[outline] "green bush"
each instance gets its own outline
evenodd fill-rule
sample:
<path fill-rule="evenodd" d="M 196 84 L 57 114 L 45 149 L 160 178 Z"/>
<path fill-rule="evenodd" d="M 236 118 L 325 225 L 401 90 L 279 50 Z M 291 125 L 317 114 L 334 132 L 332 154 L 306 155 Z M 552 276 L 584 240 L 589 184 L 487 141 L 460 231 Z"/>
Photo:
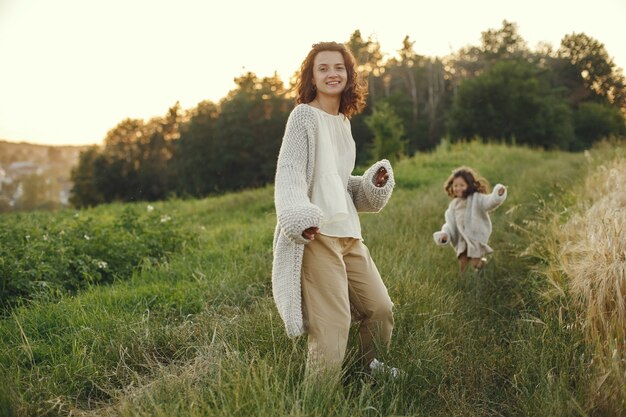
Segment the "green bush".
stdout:
<path fill-rule="evenodd" d="M 155 211 L 152 206 L 128 205 L 122 208 L 113 206 L 108 210 L 65 211 L 56 213 L 5 214 L 0 219 L 0 306 L 4 308 L 14 304 L 19 299 L 54 298 L 62 294 L 73 293 L 90 285 L 110 283 L 117 279 L 127 278 L 133 270 L 147 261 L 152 263 L 164 260 L 179 249 L 192 237 L 178 227 L 180 220 L 176 216 Z"/>
<path fill-rule="evenodd" d="M 575 130 L 577 139 L 575 150 L 579 150 L 589 148 L 593 143 L 602 138 L 614 135 L 618 136 L 626 134 L 626 126 L 624 117 L 619 108 L 605 104 L 591 102 L 581 103 L 574 115 Z"/>
<path fill-rule="evenodd" d="M 467 139 L 478 135 L 485 139 L 494 139 L 547 148 L 568 149 L 574 138 L 574 133 L 570 108 L 558 89 L 552 88 L 537 68 L 531 64 L 521 61 L 504 61 L 498 63 L 477 77 L 463 81 L 455 98 L 449 117 L 450 136 L 454 139 Z"/>

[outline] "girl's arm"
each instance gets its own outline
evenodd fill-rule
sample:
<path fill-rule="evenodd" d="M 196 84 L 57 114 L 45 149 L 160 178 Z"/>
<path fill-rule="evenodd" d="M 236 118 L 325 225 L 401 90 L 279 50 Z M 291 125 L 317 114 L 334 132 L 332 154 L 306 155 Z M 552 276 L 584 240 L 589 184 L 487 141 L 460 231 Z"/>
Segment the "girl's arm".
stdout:
<path fill-rule="evenodd" d="M 450 208 L 446 209 L 445 217 L 446 221 L 442 227 L 441 230 L 434 233 L 433 237 L 437 245 L 443 246 L 451 242 L 452 236 L 453 236 L 452 232 L 452 228 L 448 222 L 448 218 L 450 210 Z"/>
<path fill-rule="evenodd" d="M 285 235 L 295 243 L 304 244 L 310 242 L 301 235 L 308 228 L 320 226 L 323 214 L 320 208 L 310 202 L 308 195 L 308 186 L 306 180 L 306 171 L 308 160 L 308 145 L 307 122 L 311 122 L 306 113 L 294 109 L 289 117 L 278 158 L 275 180 L 275 203 L 278 225 Z"/>
<path fill-rule="evenodd" d="M 369 168 L 365 172 L 362 176 L 350 176 L 348 183 L 348 190 L 352 198 L 358 212 L 377 212 L 383 209 L 388 201 L 395 185 L 395 179 L 391 165 L 388 160 L 384 159 L 375 163 Z M 381 187 L 377 187 L 375 184 L 378 170 L 382 167 L 386 169 L 388 178 L 385 184 Z"/>
<path fill-rule="evenodd" d="M 482 198 L 480 200 L 481 208 L 485 211 L 491 211 L 495 209 L 501 205 L 505 200 L 507 196 L 507 187 L 501 184 L 496 184 L 491 194 L 487 195 L 481 194 Z"/>
<path fill-rule="evenodd" d="M 437 245 L 443 246 L 449 243 L 450 239 L 449 240 L 449 235 L 442 231 L 438 231 L 433 234 L 433 237 Z"/>

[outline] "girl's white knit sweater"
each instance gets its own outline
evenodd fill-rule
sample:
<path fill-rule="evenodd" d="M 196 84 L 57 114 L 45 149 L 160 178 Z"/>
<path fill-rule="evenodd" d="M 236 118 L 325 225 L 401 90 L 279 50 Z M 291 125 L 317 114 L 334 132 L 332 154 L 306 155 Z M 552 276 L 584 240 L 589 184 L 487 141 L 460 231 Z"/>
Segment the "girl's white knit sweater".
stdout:
<path fill-rule="evenodd" d="M 295 107 L 288 119 L 278 159 L 275 181 L 275 204 L 277 220 L 273 243 L 272 288 L 274 300 L 289 337 L 297 337 L 305 332 L 302 313 L 301 296 L 301 272 L 304 247 L 308 242 L 301 234 L 308 227 L 319 227 L 323 216 L 321 209 L 310 202 L 313 175 L 315 164 L 315 149 L 318 131 L 314 109 L 307 105 L 302 104 Z M 362 176 L 350 176 L 347 189 L 358 212 L 378 212 L 385 206 L 392 193 L 395 183 L 392 168 L 388 160 L 382 160 L 369 167 Z M 380 167 L 384 167 L 389 174 L 389 179 L 383 187 L 374 186 L 375 175 Z"/>
<path fill-rule="evenodd" d="M 484 194 L 476 192 L 467 197 L 467 202 L 464 219 L 465 235 L 473 241 L 481 244 L 486 245 L 492 232 L 492 224 L 488 213 L 500 206 L 505 200 L 507 196 L 507 192 L 506 188 L 502 196 L 498 195 L 498 191 L 504 186 L 498 183 L 494 188 L 492 193 L 488 194 Z M 456 222 L 454 211 L 455 201 L 452 199 L 444 215 L 445 222 L 440 231 L 434 233 L 433 237 L 436 243 L 443 246 L 449 243 L 456 249 L 461 235 Z M 445 243 L 443 240 L 444 233 L 448 238 Z"/>

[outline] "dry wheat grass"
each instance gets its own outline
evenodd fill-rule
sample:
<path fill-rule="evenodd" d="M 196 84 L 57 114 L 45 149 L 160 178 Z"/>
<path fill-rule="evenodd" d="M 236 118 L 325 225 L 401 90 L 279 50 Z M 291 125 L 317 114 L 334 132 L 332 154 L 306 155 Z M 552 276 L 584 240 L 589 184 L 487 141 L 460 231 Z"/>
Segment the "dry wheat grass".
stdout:
<path fill-rule="evenodd" d="M 585 204 L 589 206 L 579 214 L 573 216 L 562 228 L 562 244 L 560 261 L 562 269 L 568 277 L 570 290 L 579 310 L 584 312 L 584 324 L 586 333 L 591 340 L 598 342 L 612 338 L 623 343 L 626 329 L 626 188 L 623 183 L 626 178 L 626 161 L 620 159 L 600 168 L 585 181 Z"/>
<path fill-rule="evenodd" d="M 567 278 L 569 291 L 582 322 L 586 337 L 596 348 L 597 353 L 594 359 L 598 367 L 598 373 L 593 402 L 595 407 L 610 412 L 622 409 L 626 404 L 626 219 L 626 188 L 623 183 L 626 178 L 626 159 L 617 159 L 600 167 L 586 179 L 581 208 L 578 214 L 571 217 L 561 230 L 560 237 L 562 244 L 560 254 L 560 266 Z"/>

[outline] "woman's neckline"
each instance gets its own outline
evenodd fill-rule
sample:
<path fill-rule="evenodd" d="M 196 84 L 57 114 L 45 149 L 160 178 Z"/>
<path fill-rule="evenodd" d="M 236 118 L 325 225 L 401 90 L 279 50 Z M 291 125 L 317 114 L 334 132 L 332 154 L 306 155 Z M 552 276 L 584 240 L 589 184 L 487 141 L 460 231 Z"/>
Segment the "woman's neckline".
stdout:
<path fill-rule="evenodd" d="M 336 114 L 336 115 L 326 112 L 326 111 L 314 106 L 309 103 L 304 103 L 308 106 L 320 112 L 325 115 L 332 117 L 339 117 L 344 115 L 341 113 Z"/>

